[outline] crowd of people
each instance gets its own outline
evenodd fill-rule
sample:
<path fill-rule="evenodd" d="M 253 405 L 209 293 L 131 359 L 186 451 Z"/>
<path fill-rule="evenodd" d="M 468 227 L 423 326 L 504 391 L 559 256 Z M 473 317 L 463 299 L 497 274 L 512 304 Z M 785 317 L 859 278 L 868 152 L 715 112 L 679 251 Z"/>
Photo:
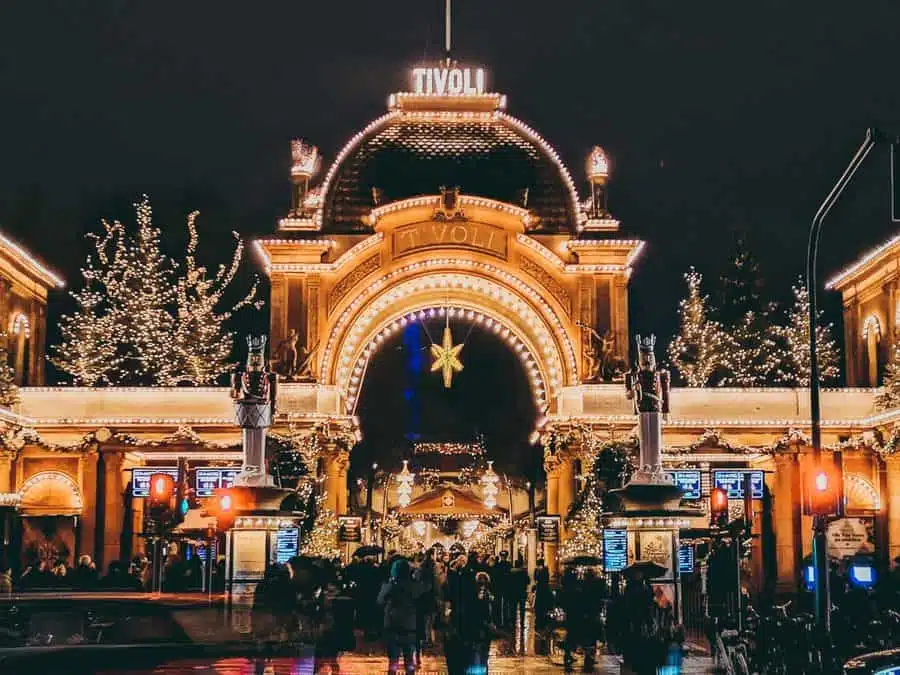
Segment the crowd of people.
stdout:
<path fill-rule="evenodd" d="M 356 557 L 346 567 L 336 560 L 326 565 L 313 565 L 309 559 L 295 558 L 286 565 L 272 565 L 256 591 L 253 615 L 253 632 L 263 639 L 284 640 L 292 630 L 303 632 L 300 638 L 315 640 L 319 663 L 336 662 L 339 652 L 354 649 L 357 628 L 365 640 L 383 639 L 389 659 L 391 673 L 415 671 L 421 665 L 422 651 L 439 642 L 443 645 L 449 673 L 467 673 L 473 667 L 486 674 L 489 647 L 496 634 L 523 626 L 530 581 L 521 559 L 510 563 L 508 551 L 493 557 L 455 549 L 429 549 L 408 558 L 391 551 L 383 559 L 374 555 Z"/>
<path fill-rule="evenodd" d="M 100 571 L 90 555 L 80 555 L 73 567 L 64 559 L 36 559 L 25 565 L 17 577 L 11 568 L 0 574 L 0 592 L 27 591 L 50 589 L 73 591 L 104 590 L 133 591 L 152 591 L 160 589 L 167 592 L 199 591 L 208 589 L 208 584 L 212 584 L 213 590 L 224 591 L 224 556 L 220 556 L 211 573 L 207 575 L 200 557 L 196 554 L 187 556 L 176 546 L 171 546 L 162 558 L 160 574 L 155 575 L 151 561 L 145 554 L 138 555 L 129 560 L 115 560 L 109 563 L 105 575 Z"/>

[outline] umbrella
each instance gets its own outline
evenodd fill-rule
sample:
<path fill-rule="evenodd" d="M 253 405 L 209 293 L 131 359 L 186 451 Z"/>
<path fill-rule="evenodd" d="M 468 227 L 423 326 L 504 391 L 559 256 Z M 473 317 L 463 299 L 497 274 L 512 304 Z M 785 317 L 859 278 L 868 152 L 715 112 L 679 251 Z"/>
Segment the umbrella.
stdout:
<path fill-rule="evenodd" d="M 627 578 L 640 579 L 640 578 L 651 579 L 658 578 L 667 572 L 666 568 L 652 561 L 646 560 L 642 561 L 636 561 L 624 569 L 623 572 Z"/>
<path fill-rule="evenodd" d="M 603 562 L 599 557 L 590 555 L 580 555 L 564 561 L 564 564 L 578 566 L 594 566 L 599 565 Z"/>
<path fill-rule="evenodd" d="M 373 556 L 378 556 L 385 552 L 382 547 L 374 545 L 364 545 L 357 548 L 352 557 L 360 557 L 358 558 Z"/>

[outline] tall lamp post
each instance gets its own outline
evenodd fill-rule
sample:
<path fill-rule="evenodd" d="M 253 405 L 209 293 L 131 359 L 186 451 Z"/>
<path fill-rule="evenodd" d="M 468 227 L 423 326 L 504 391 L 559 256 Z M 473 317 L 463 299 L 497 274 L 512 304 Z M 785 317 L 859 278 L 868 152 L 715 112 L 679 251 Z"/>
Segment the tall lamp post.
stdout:
<path fill-rule="evenodd" d="M 811 438 L 816 466 L 820 468 L 822 455 L 819 367 L 817 349 L 817 291 L 816 274 L 819 238 L 824 219 L 836 203 L 874 146 L 879 134 L 875 129 L 869 128 L 860 147 L 814 216 L 810 230 L 807 253 L 807 271 L 806 280 L 809 304 L 810 386 Z M 815 570 L 816 619 L 819 626 L 827 634 L 831 629 L 829 575 L 826 546 L 827 515 L 815 514 L 813 522 L 813 555 Z"/>

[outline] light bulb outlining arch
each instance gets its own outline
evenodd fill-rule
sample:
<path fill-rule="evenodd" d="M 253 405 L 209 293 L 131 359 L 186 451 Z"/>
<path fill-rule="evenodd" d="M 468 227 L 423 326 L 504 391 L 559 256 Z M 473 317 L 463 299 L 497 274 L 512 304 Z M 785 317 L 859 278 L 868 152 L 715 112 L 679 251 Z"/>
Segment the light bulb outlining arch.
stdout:
<path fill-rule="evenodd" d="M 444 319 L 449 312 L 450 319 L 459 319 L 481 325 L 507 343 L 522 363 L 533 396 L 539 419 L 546 413 L 548 406 L 548 383 L 540 365 L 540 360 L 534 356 L 534 346 L 518 327 L 510 326 L 509 322 L 471 304 L 455 302 L 444 305 L 436 304 L 424 305 L 412 310 L 394 313 L 379 322 L 375 330 L 369 332 L 356 350 L 353 369 L 340 369 L 339 378 L 346 375 L 346 379 L 339 379 L 345 402 L 345 408 L 348 413 L 353 411 L 362 385 L 366 363 L 387 339 L 410 324 L 433 318 Z"/>
<path fill-rule="evenodd" d="M 376 313 L 392 302 L 417 291 L 438 289 L 450 293 L 461 291 L 480 295 L 491 305 L 500 304 L 522 316 L 527 315 L 526 324 L 539 333 L 538 342 L 543 346 L 546 357 L 538 362 L 550 359 L 554 362 L 548 370 L 557 369 L 557 377 L 549 377 L 551 395 L 556 395 L 560 386 L 577 382 L 577 371 L 574 345 L 567 329 L 568 323 L 534 286 L 508 271 L 484 262 L 453 258 L 433 258 L 406 265 L 372 280 L 354 298 L 341 312 L 328 331 L 320 367 L 320 381 L 341 385 L 347 373 L 342 373 L 351 362 L 351 355 L 360 332 L 372 321 Z M 473 309 L 491 313 L 489 307 L 479 302 Z"/>

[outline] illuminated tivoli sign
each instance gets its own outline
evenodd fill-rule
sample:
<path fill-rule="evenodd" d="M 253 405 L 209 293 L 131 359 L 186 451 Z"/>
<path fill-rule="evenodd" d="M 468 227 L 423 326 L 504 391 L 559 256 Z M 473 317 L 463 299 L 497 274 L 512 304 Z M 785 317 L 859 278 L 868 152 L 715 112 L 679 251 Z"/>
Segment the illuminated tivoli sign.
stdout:
<path fill-rule="evenodd" d="M 413 87 L 413 92 L 418 95 L 435 95 L 439 96 L 452 95 L 477 95 L 485 93 L 485 75 L 483 69 L 436 67 L 420 67 L 412 69 Z"/>
<path fill-rule="evenodd" d="M 395 256 L 400 256 L 420 249 L 436 247 L 457 247 L 478 249 L 493 255 L 505 258 L 507 254 L 507 243 L 506 232 L 501 228 L 481 223 L 473 223 L 422 222 L 399 228 L 393 232 L 393 248 Z"/>

